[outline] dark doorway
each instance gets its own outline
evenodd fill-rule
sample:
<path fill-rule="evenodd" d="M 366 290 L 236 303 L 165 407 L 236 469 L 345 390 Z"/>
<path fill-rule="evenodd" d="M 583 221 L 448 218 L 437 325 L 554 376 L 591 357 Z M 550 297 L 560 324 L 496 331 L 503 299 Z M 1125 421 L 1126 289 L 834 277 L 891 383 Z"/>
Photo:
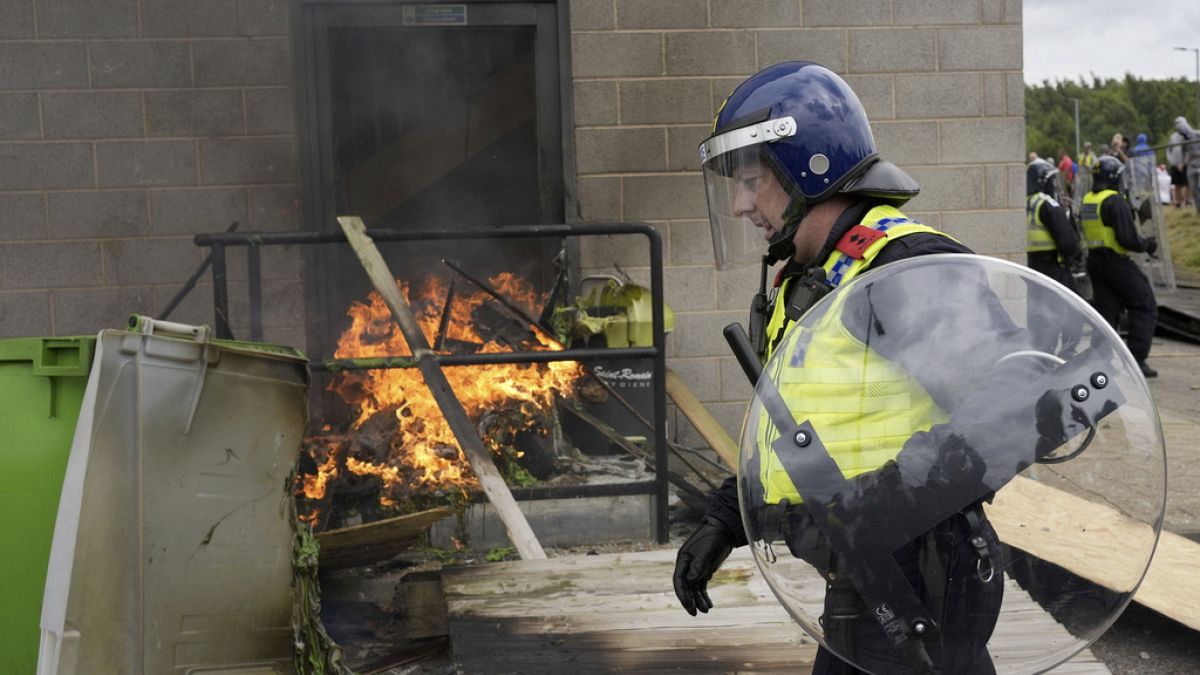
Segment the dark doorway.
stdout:
<path fill-rule="evenodd" d="M 442 231 L 565 222 L 563 81 L 570 81 L 559 47 L 565 27 L 559 2 L 498 3 L 354 4 L 310 3 L 300 0 L 297 47 L 305 222 L 308 230 L 337 230 L 336 215 L 359 215 L 370 228 Z M 432 275 L 449 275 L 442 258 L 451 258 L 480 278 L 510 271 L 547 290 L 554 280 L 553 259 L 563 243 L 557 240 L 488 239 L 467 241 L 397 243 L 380 246 L 395 275 L 414 282 Z M 313 357 L 332 355 L 350 303 L 365 298 L 371 287 L 352 253 L 339 247 L 322 247 L 307 254 L 305 271 L 309 322 L 308 347 Z"/>
<path fill-rule="evenodd" d="M 469 223 L 480 226 L 541 222 L 533 41 L 533 27 L 467 27 L 446 29 L 344 28 L 330 30 L 332 139 L 337 213 L 360 215 L 371 227 L 402 227 L 410 223 L 454 227 Z"/>

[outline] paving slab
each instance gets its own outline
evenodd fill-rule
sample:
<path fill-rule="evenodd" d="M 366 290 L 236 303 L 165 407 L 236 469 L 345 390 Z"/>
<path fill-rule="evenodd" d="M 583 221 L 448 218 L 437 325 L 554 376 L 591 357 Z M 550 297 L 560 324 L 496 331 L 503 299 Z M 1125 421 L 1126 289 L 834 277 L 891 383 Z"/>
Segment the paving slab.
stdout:
<path fill-rule="evenodd" d="M 1167 447 L 1168 491 L 1164 528 L 1194 540 L 1200 541 L 1200 345 L 1174 340 L 1155 338 L 1148 361 L 1159 373 L 1158 377 L 1148 380 L 1152 396 L 1157 406 Z"/>

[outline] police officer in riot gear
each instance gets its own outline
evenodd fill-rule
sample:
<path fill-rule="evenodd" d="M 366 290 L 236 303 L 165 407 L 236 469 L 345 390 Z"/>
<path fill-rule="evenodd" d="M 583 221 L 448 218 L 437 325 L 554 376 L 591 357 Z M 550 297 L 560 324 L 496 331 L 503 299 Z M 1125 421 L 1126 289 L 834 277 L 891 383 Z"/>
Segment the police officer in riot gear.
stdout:
<path fill-rule="evenodd" d="M 850 279 L 893 261 L 929 254 L 971 252 L 949 236 L 908 218 L 898 208 L 918 193 L 919 186 L 897 166 L 879 159 L 866 115 L 856 95 L 840 77 L 824 67 L 806 62 L 787 62 L 767 68 L 739 85 L 722 106 L 711 137 L 700 146 L 718 268 L 762 258 L 764 280 L 751 317 L 751 334 L 764 360 L 781 344 L 786 332 L 820 297 Z M 940 641 L 926 644 L 929 653 L 923 661 L 896 655 L 839 568 L 835 555 L 815 564 L 828 582 L 822 625 L 830 645 L 875 672 L 910 672 L 915 669 L 962 673 L 995 673 L 986 645 L 997 618 L 1002 592 L 1001 579 L 976 573 L 1000 555 L 997 537 L 977 503 L 947 519 L 894 554 L 913 587 L 923 589 L 921 601 L 939 621 Z M 702 524 L 679 548 L 673 582 L 677 597 L 690 615 L 713 608 L 706 584 L 733 548 L 748 543 L 739 511 L 736 479 L 730 478 L 713 494 Z M 889 429 L 928 414 L 931 419 L 954 407 L 964 393 L 931 385 L 918 410 L 889 412 Z M 818 653 L 813 673 L 857 672 L 823 647 Z M 1028 348 L 1028 335 L 997 319 L 994 332 Z M 765 287 L 767 265 L 785 261 L 770 292 Z M 1012 345 L 976 345 L 981 359 L 1011 349 Z M 924 307 L 909 308 L 914 316 L 951 310 Z M 950 341 L 929 346 L 960 351 L 969 347 Z M 801 519 L 803 505 L 791 500 L 791 517 Z M 888 343 L 875 345 L 888 356 Z M 854 392 L 861 400 L 876 394 Z M 899 341 L 909 336 L 889 335 Z"/>
<path fill-rule="evenodd" d="M 1027 166 L 1027 258 L 1029 266 L 1071 288 L 1073 284 L 1067 265 L 1081 257 L 1082 251 L 1078 235 L 1071 226 L 1068 211 L 1058 202 L 1057 187 L 1058 170 L 1045 159 L 1037 159 Z"/>
<path fill-rule="evenodd" d="M 1086 268 L 1086 256 L 1077 233 L 1071 224 L 1068 212 L 1057 200 L 1058 170 L 1046 160 L 1036 159 L 1027 165 L 1027 195 L 1026 210 L 1027 232 L 1027 263 L 1029 267 L 1053 279 L 1075 292 L 1079 292 L 1073 272 L 1083 273 Z M 1029 324 L 1034 346 L 1043 352 L 1056 353 L 1058 344 L 1058 317 L 1030 317 Z M 1069 350 L 1080 337 L 1076 334 L 1062 336 L 1063 348 Z M 1038 307 L 1052 307 L 1054 302 L 1046 301 L 1031 303 Z M 1031 288 L 1030 293 L 1038 293 L 1037 289 Z"/>
<path fill-rule="evenodd" d="M 1138 266 L 1127 254 L 1131 251 L 1154 255 L 1159 245 L 1156 237 L 1142 237 L 1137 231 L 1133 209 L 1121 192 L 1124 164 L 1114 157 L 1101 157 L 1094 168 L 1092 189 L 1083 200 L 1081 218 L 1085 243 L 1088 250 L 1087 268 L 1094 287 L 1093 306 L 1116 329 L 1122 310 L 1128 313 L 1127 345 L 1146 378 L 1155 377 L 1158 372 L 1146 363 L 1157 322 L 1157 305 L 1150 282 Z"/>

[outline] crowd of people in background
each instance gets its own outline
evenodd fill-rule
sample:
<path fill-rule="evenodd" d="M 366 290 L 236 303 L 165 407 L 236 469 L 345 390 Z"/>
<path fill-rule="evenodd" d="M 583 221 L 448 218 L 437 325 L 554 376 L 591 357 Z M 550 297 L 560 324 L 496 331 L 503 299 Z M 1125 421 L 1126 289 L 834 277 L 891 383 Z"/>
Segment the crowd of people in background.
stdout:
<path fill-rule="evenodd" d="M 1200 130 L 1192 129 L 1184 116 L 1175 118 L 1174 126 L 1165 145 L 1163 158 L 1165 162 L 1157 164 L 1155 180 L 1161 203 L 1177 209 L 1194 207 L 1200 214 Z M 1072 184 L 1076 175 L 1081 171 L 1091 174 L 1101 156 L 1112 156 L 1124 163 L 1131 157 L 1153 156 L 1158 158 L 1158 149 L 1148 144 L 1148 136 L 1144 133 L 1138 133 L 1132 148 L 1128 138 L 1118 132 L 1113 135 L 1109 143 L 1100 145 L 1098 154 L 1094 152 L 1092 143 L 1087 140 L 1076 158 L 1072 158 L 1066 147 L 1058 150 L 1057 169 L 1067 185 Z M 1036 152 L 1031 152 L 1029 158 L 1031 162 L 1038 157 Z"/>
<path fill-rule="evenodd" d="M 1130 254 L 1143 254 L 1155 259 L 1159 246 L 1156 228 L 1144 230 L 1140 225 L 1155 217 L 1156 202 L 1179 209 L 1193 206 L 1200 214 L 1200 133 L 1182 116 L 1175 118 L 1168 142 L 1157 148 L 1151 145 L 1147 133 L 1138 133 L 1132 143 L 1123 133 L 1116 133 L 1094 153 L 1091 141 L 1085 142 L 1075 159 L 1065 147 L 1058 148 L 1057 160 L 1040 158 L 1036 152 L 1030 152 L 1027 177 L 1028 264 L 1084 296 L 1114 328 L 1125 325 L 1129 349 L 1146 377 L 1156 377 L 1157 371 L 1146 362 L 1157 320 L 1157 302 L 1147 273 Z M 1069 211 L 1059 204 L 1057 190 L 1068 190 L 1062 196 L 1071 202 Z M 1080 185 L 1076 179 L 1082 175 L 1092 180 Z M 1078 230 L 1067 226 L 1068 217 L 1075 221 Z"/>

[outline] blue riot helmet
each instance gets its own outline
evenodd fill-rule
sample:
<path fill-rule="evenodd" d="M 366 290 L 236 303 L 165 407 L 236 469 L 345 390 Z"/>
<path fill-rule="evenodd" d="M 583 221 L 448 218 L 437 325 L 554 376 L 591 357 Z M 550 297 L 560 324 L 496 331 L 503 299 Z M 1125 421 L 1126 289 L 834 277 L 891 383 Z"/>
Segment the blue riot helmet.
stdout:
<path fill-rule="evenodd" d="M 1118 158 L 1109 155 L 1101 156 L 1093 169 L 1093 180 L 1092 191 L 1099 191 L 1107 189 L 1122 190 L 1122 182 L 1125 166 Z"/>
<path fill-rule="evenodd" d="M 918 183 L 894 165 L 879 160 L 867 117 L 859 99 L 842 78 L 825 67 L 810 62 L 796 61 L 776 64 L 747 79 L 725 100 L 714 122 L 713 134 L 699 146 L 705 181 L 717 268 L 759 260 L 765 252 L 772 263 L 793 256 L 793 237 L 810 207 L 840 193 L 867 196 L 900 205 L 919 193 Z M 765 199 L 773 181 L 783 189 L 782 199 Z M 772 210 L 766 214 L 769 224 L 762 222 L 763 212 L 748 216 L 748 204 Z"/>
<path fill-rule="evenodd" d="M 1058 172 L 1057 168 L 1045 159 L 1039 158 L 1027 164 L 1027 196 L 1040 192 L 1044 193 L 1052 197 L 1056 197 Z"/>

